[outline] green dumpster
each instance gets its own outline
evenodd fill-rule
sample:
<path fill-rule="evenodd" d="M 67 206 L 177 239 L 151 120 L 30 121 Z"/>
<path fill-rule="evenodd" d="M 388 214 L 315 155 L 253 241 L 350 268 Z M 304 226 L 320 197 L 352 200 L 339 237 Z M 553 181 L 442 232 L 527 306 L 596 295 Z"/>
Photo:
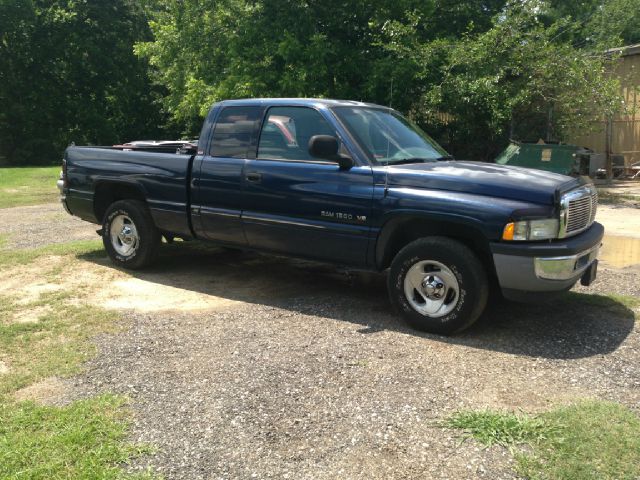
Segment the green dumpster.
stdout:
<path fill-rule="evenodd" d="M 506 165 L 517 166 L 544 170 L 567 175 L 578 175 L 582 173 L 580 152 L 582 148 L 574 145 L 564 144 L 526 143 L 513 142 L 496 158 L 495 163 Z"/>

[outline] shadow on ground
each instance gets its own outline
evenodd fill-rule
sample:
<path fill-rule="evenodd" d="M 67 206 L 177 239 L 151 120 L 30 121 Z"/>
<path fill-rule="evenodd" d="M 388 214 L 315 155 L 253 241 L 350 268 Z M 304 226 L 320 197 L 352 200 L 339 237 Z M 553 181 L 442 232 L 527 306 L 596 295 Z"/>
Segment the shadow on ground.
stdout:
<path fill-rule="evenodd" d="M 388 302 L 384 275 L 348 272 L 332 266 L 307 261 L 212 247 L 194 242 L 163 245 L 157 266 L 141 272 L 126 271 L 131 276 L 149 282 L 242 302 L 267 305 L 305 314 L 362 324 L 361 334 L 370 334 L 385 330 L 392 330 L 441 342 L 519 355 L 557 359 L 574 359 L 610 353 L 618 348 L 633 329 L 635 320 L 634 312 L 611 297 L 570 292 L 550 302 L 535 304 L 497 303 L 490 305 L 481 319 L 470 329 L 451 338 L 418 332 L 408 328 L 392 310 Z M 78 257 L 104 266 L 115 268 L 103 254 L 92 253 Z"/>

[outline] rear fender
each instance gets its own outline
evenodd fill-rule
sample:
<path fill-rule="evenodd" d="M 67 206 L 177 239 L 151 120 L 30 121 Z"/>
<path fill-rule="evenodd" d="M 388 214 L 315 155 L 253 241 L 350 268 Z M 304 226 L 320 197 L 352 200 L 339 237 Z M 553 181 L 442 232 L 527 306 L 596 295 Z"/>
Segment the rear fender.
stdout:
<path fill-rule="evenodd" d="M 101 223 L 108 207 L 116 201 L 129 199 L 138 200 L 146 203 L 147 195 L 143 186 L 135 181 L 119 180 L 99 180 L 95 182 L 94 201 L 94 213 L 97 220 Z"/>

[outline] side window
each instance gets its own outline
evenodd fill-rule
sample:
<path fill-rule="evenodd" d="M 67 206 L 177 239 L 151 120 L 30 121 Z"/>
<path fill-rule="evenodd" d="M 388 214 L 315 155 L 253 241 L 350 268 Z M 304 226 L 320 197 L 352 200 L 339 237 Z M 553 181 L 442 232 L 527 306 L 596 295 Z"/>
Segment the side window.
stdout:
<path fill-rule="evenodd" d="M 216 120 L 209 152 L 210 156 L 217 157 L 246 158 L 248 150 L 251 145 L 252 136 L 260 119 L 261 108 L 257 107 L 225 107 Z"/>
<path fill-rule="evenodd" d="M 270 159 L 301 160 L 311 160 L 315 159 L 308 152 L 309 139 L 315 135 L 336 135 L 335 131 L 319 112 L 310 108 L 302 107 L 270 107 L 262 129 L 258 146 L 258 153 L 257 158 Z"/>

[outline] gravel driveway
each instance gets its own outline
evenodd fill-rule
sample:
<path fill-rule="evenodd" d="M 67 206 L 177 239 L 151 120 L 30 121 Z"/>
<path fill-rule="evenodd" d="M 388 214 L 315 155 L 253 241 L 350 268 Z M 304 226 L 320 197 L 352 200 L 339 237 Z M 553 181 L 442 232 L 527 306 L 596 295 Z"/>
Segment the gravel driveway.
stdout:
<path fill-rule="evenodd" d="M 602 267 L 596 284 L 553 303 L 531 305 L 505 304 L 492 307 L 474 328 L 450 339 L 409 330 L 389 309 L 383 276 L 347 273 L 314 263 L 215 249 L 201 249 L 195 243 L 164 248 L 159 265 L 150 271 L 132 274 L 132 279 L 151 288 L 171 288 L 173 292 L 230 300 L 197 310 L 176 306 L 164 311 L 150 311 L 135 305 L 122 309 L 132 328 L 119 334 L 96 338 L 100 354 L 88 364 L 86 373 L 70 381 L 66 401 L 106 391 L 129 395 L 135 415 L 133 439 L 155 444 L 157 453 L 130 467 L 135 470 L 151 467 L 169 479 L 266 478 L 318 479 L 485 478 L 514 478 L 509 453 L 499 448 L 481 449 L 472 441 L 461 442 L 459 433 L 440 428 L 441 420 L 458 408 L 509 408 L 533 412 L 585 397 L 611 399 L 640 410 L 640 337 L 634 322 L 634 312 L 616 300 L 596 294 L 616 293 L 640 296 L 640 269 L 634 266 L 621 270 Z M 75 220 L 67 216 L 54 222 L 59 231 L 75 230 Z M 107 259 L 88 258 L 87 262 L 110 269 Z M 13 212 L 0 209 L 0 226 Z M 33 238 L 48 237 L 32 224 Z"/>
<path fill-rule="evenodd" d="M 123 334 L 97 339 L 101 353 L 90 365 L 86 375 L 76 378 L 72 390 L 79 397 L 109 390 L 130 395 L 136 412 L 135 439 L 156 444 L 160 451 L 147 461 L 168 478 L 513 478 L 507 453 L 500 449 L 481 450 L 472 442 L 461 443 L 458 433 L 440 429 L 438 422 L 456 409 L 489 407 L 536 411 L 580 398 L 595 397 L 619 401 L 636 408 L 640 400 L 640 342 L 632 311 L 608 297 L 579 294 L 549 305 L 504 305 L 492 308 L 479 324 L 464 334 L 449 338 L 417 333 L 406 328 L 389 309 L 382 276 L 340 274 L 328 267 L 247 253 L 237 254 L 213 250 L 204 254 L 186 246 L 172 251 L 154 271 L 135 275 L 139 280 L 158 282 L 233 300 L 234 305 L 203 312 L 128 312 L 132 328 Z M 602 280 L 618 276 L 616 272 L 603 270 Z M 197 279 L 190 287 L 185 278 Z"/>
<path fill-rule="evenodd" d="M 95 239 L 99 238 L 96 233 L 98 227 L 67 214 L 60 203 L 53 203 L 41 205 L 16 207 L 0 209 L 0 236 L 7 236 L 7 247 L 14 248 L 34 248 L 56 243 L 64 243 L 77 240 Z"/>

